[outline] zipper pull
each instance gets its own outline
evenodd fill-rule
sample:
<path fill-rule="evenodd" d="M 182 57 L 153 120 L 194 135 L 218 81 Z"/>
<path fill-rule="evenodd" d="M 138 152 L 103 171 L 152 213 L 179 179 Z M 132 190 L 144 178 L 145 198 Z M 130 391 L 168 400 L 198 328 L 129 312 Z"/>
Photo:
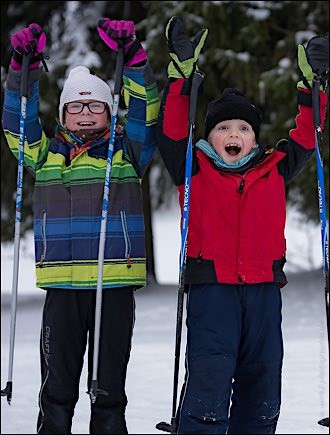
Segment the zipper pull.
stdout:
<path fill-rule="evenodd" d="M 132 264 L 131 263 L 131 259 L 129 255 L 127 258 L 127 268 L 131 268 Z"/>
<path fill-rule="evenodd" d="M 242 179 L 239 186 L 237 191 L 241 194 L 243 192 L 244 186 L 244 179 Z"/>
<path fill-rule="evenodd" d="M 40 261 L 39 262 L 39 266 L 40 268 L 43 267 L 44 255 L 41 255 Z"/>

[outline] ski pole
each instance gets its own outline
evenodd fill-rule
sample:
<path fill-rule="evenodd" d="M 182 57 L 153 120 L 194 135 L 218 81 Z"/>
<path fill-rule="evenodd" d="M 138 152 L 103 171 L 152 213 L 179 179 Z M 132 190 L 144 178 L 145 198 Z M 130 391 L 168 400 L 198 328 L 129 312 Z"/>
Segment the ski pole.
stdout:
<path fill-rule="evenodd" d="M 187 253 L 187 244 L 189 217 L 190 203 L 191 183 L 192 165 L 193 135 L 195 127 L 195 121 L 197 105 L 198 90 L 204 78 L 202 73 L 196 71 L 193 76 L 190 94 L 189 111 L 189 136 L 186 154 L 185 177 L 181 225 L 181 244 L 180 257 L 179 284 L 177 304 L 176 337 L 175 335 L 175 351 L 174 374 L 173 391 L 172 410 L 171 423 L 161 422 L 156 425 L 157 429 L 174 434 L 176 431 L 176 410 L 179 372 L 180 354 L 182 330 L 183 305 L 184 301 L 185 275 Z"/>
<path fill-rule="evenodd" d="M 106 229 L 109 201 L 110 183 L 110 179 L 115 138 L 115 130 L 117 122 L 119 101 L 120 95 L 122 74 L 124 58 L 124 50 L 122 41 L 118 41 L 118 52 L 116 62 L 114 94 L 111 122 L 111 128 L 108 153 L 104 189 L 102 208 L 100 233 L 98 259 L 98 276 L 96 296 L 94 338 L 93 361 L 93 368 L 91 385 L 89 393 L 87 392 L 90 396 L 91 402 L 95 403 L 98 394 L 108 395 L 109 393 L 98 388 L 97 374 L 98 370 L 99 347 L 100 335 L 101 318 L 102 296 L 103 272 Z"/>
<path fill-rule="evenodd" d="M 22 69 L 20 95 L 20 119 L 19 142 L 18 167 L 17 174 L 16 208 L 15 215 L 14 257 L 12 285 L 11 306 L 10 341 L 9 352 L 8 379 L 5 389 L 1 390 L 1 396 L 7 396 L 7 401 L 9 405 L 11 404 L 13 380 L 12 376 L 13 372 L 14 345 L 15 339 L 17 304 L 17 293 L 18 283 L 19 261 L 20 231 L 22 204 L 23 176 L 24 148 L 27 103 L 28 93 L 28 78 L 29 66 L 32 55 L 32 52 L 23 54 Z"/>
<path fill-rule="evenodd" d="M 325 281 L 325 299 L 327 323 L 328 346 L 329 348 L 329 262 L 328 239 L 326 208 L 325 188 L 324 179 L 323 163 L 320 151 L 321 136 L 320 107 L 320 99 L 319 95 L 320 87 L 320 76 L 316 76 L 313 80 L 312 85 L 312 101 L 314 121 L 315 130 L 316 148 L 317 173 L 318 183 L 318 190 L 319 212 L 321 227 L 321 236 L 323 260 L 323 269 Z M 318 424 L 329 427 L 329 417 L 318 420 Z"/>

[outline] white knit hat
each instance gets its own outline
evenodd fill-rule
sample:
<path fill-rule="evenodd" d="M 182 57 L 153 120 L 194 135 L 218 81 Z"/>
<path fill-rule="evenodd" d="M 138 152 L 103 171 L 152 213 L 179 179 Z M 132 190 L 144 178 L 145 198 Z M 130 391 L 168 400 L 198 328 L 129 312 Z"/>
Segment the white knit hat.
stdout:
<path fill-rule="evenodd" d="M 111 114 L 113 101 L 110 88 L 105 82 L 95 75 L 91 74 L 89 69 L 84 66 L 77 66 L 71 70 L 66 81 L 65 81 L 60 98 L 59 109 L 59 119 L 61 124 L 63 125 L 63 110 L 64 104 L 79 100 L 94 100 L 104 102 L 108 104 L 110 112 Z"/>

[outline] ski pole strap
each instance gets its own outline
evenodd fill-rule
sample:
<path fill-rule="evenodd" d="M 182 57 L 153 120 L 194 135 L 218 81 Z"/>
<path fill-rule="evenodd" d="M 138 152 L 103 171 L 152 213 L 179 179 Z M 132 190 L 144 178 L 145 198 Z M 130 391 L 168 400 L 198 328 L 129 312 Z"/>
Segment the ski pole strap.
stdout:
<path fill-rule="evenodd" d="M 21 83 L 20 96 L 23 97 L 28 97 L 28 75 L 29 67 L 32 56 L 32 52 L 23 54 L 22 69 Z"/>
<path fill-rule="evenodd" d="M 116 95 L 120 94 L 121 88 L 121 83 L 123 67 L 124 59 L 124 51 L 123 42 L 122 40 L 118 40 L 118 51 L 116 64 L 115 79 L 114 91 L 114 95 Z"/>

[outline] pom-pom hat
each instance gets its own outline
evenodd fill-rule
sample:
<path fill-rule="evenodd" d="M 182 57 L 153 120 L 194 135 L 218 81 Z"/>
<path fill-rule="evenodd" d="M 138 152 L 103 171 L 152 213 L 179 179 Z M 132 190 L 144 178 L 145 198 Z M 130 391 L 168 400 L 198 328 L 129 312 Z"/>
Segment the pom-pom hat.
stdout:
<path fill-rule="evenodd" d="M 236 89 L 230 88 L 226 88 L 218 99 L 212 101 L 208 104 L 207 113 L 205 119 L 205 125 L 204 138 L 207 140 L 209 133 L 219 122 L 234 119 L 240 119 L 244 120 L 250 124 L 255 134 L 256 141 L 258 142 L 261 117 L 261 112 L 249 99 Z"/>
<path fill-rule="evenodd" d="M 113 101 L 110 88 L 108 84 L 95 75 L 91 74 L 89 69 L 84 66 L 77 66 L 71 70 L 64 84 L 60 98 L 59 109 L 59 119 L 61 124 L 63 125 L 63 110 L 65 104 L 73 101 L 94 100 L 108 103 L 110 113 L 111 113 Z"/>

